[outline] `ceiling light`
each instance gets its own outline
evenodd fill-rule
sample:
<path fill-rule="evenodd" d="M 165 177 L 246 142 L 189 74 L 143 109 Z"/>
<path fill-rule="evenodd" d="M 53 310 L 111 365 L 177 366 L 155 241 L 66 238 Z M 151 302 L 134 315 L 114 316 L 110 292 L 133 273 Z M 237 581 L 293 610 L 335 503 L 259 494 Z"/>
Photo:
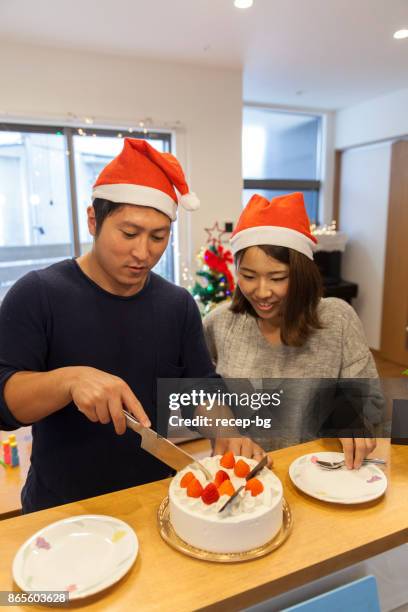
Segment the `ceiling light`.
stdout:
<path fill-rule="evenodd" d="M 234 0 L 234 6 L 237 8 L 243 9 L 250 8 L 253 4 L 253 0 Z"/>
<path fill-rule="evenodd" d="M 402 29 L 397 31 L 396 31 L 393 36 L 396 39 L 403 39 L 408 38 L 408 29 Z"/>

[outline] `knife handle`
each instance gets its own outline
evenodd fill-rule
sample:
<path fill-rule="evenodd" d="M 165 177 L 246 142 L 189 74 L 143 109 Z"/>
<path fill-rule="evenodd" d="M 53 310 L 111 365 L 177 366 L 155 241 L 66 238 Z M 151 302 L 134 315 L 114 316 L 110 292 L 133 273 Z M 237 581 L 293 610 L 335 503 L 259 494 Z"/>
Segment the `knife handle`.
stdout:
<path fill-rule="evenodd" d="M 126 419 L 127 426 L 137 433 L 141 433 L 143 429 L 143 427 L 136 418 L 127 411 L 127 410 L 123 409 L 124 414 Z"/>
<path fill-rule="evenodd" d="M 252 478 L 266 466 L 269 458 L 265 455 L 261 461 L 251 470 L 245 478 L 246 482 Z M 221 508 L 217 513 L 223 512 L 226 507 L 230 505 L 230 504 L 239 494 L 244 488 L 244 484 L 238 488 L 236 492 L 231 496 Z"/>
<path fill-rule="evenodd" d="M 226 507 L 235 499 L 244 488 L 244 484 L 237 489 L 237 490 L 225 503 L 220 509 L 218 512 L 219 513 L 223 512 Z"/>
<path fill-rule="evenodd" d="M 265 455 L 261 461 L 248 473 L 246 477 L 245 477 L 247 481 L 254 477 L 257 474 L 266 466 L 268 461 L 268 457 Z"/>

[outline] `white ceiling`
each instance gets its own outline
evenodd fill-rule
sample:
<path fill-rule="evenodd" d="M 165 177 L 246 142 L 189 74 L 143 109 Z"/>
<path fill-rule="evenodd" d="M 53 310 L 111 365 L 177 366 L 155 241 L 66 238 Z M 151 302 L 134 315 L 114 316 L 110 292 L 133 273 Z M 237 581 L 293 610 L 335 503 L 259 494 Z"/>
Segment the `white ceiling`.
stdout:
<path fill-rule="evenodd" d="M 32 0 L 0 0 L 0 39 L 56 46 L 212 65 L 242 67 L 244 75 L 244 100 L 253 102 L 333 109 L 342 108 L 373 97 L 408 87 L 408 40 L 396 41 L 392 36 L 395 30 L 408 27 L 408 0 L 255 0 L 252 9 L 240 10 L 233 7 L 233 0 Z"/>

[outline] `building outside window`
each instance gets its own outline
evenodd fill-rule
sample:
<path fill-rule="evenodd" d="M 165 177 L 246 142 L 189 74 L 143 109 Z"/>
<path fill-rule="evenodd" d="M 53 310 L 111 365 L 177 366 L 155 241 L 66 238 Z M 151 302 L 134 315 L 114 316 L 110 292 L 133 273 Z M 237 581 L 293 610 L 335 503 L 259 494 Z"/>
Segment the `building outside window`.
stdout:
<path fill-rule="evenodd" d="M 92 242 L 86 223 L 86 209 L 91 201 L 92 186 L 101 169 L 122 150 L 123 142 L 122 134 L 111 130 L 89 130 L 72 128 L 28 126 L 0 124 L 0 301 L 13 283 L 27 272 L 44 267 L 69 257 L 78 256 L 91 248 Z M 143 138 L 161 152 L 171 152 L 171 135 L 166 133 L 141 133 L 132 133 L 132 137 Z M 174 280 L 173 239 L 155 271 L 170 280 Z"/>
<path fill-rule="evenodd" d="M 317 223 L 318 214 L 321 168 L 321 117 L 314 115 L 295 113 L 251 106 L 245 106 L 243 116 L 243 173 L 244 179 L 243 204 L 245 205 L 255 192 L 269 199 L 299 190 L 304 193 L 306 207 L 311 223 Z"/>

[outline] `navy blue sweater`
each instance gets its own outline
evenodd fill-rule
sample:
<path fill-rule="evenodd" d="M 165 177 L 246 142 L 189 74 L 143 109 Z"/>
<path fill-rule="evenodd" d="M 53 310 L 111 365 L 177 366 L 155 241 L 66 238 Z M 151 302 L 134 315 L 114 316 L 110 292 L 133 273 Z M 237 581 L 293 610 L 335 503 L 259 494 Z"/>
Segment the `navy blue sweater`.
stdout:
<path fill-rule="evenodd" d="M 88 278 L 74 260 L 65 260 L 48 268 L 27 274 L 8 291 L 0 310 L 0 428 L 9 430 L 21 426 L 9 410 L 4 399 L 4 386 L 10 376 L 17 371 L 47 371 L 67 366 L 90 366 L 121 377 L 131 388 L 142 404 L 155 429 L 158 421 L 156 405 L 156 379 L 170 377 L 204 378 L 215 374 L 205 343 L 200 317 L 196 304 L 188 292 L 151 273 L 143 289 L 132 297 L 122 297 L 108 293 Z M 112 424 L 105 425 L 90 422 L 72 403 L 33 425 L 33 444 L 30 470 L 22 495 L 23 511 L 29 512 L 141 484 L 166 477 L 171 473 L 169 468 L 140 449 L 140 436 L 129 430 L 122 436 L 116 435 Z"/>

